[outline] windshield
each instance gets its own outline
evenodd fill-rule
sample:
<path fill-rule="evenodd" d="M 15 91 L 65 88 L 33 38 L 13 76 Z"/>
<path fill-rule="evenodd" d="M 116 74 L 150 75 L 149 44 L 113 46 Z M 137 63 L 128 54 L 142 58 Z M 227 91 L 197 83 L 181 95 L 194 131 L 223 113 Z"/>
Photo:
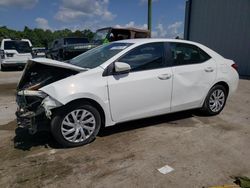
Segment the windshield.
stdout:
<path fill-rule="evenodd" d="M 20 53 L 31 53 L 32 50 L 28 42 L 24 41 L 5 41 L 4 44 L 4 49 L 7 50 L 15 50 Z"/>
<path fill-rule="evenodd" d="M 87 38 L 67 38 L 66 37 L 65 42 L 66 45 L 73 44 L 88 43 L 89 42 Z"/>
<path fill-rule="evenodd" d="M 110 30 L 111 29 L 105 29 L 103 30 L 97 30 L 94 36 L 93 41 L 96 42 L 102 42 L 107 36 Z"/>
<path fill-rule="evenodd" d="M 88 51 L 76 57 L 69 61 L 69 63 L 74 65 L 79 66 L 83 68 L 89 68 L 91 69 L 99 66 L 117 54 L 125 49 L 129 46 L 133 44 L 131 43 L 108 43 L 110 44 L 105 44 L 103 45 Z"/>

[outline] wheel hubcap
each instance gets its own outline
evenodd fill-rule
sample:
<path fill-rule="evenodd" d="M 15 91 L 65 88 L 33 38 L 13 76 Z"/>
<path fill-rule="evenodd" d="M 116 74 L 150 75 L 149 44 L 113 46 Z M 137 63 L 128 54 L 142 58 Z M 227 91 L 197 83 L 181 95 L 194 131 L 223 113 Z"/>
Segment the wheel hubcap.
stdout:
<path fill-rule="evenodd" d="M 62 122 L 61 127 L 61 131 L 63 136 L 66 140 L 70 142 L 77 143 L 82 142 L 89 138 L 93 133 L 95 129 L 96 123 L 95 118 L 93 114 L 87 110 L 83 109 L 77 109 L 79 110 L 75 110 L 66 115 Z"/>
<path fill-rule="evenodd" d="M 223 107 L 225 100 L 225 95 L 223 91 L 224 90 L 218 89 L 214 91 L 211 95 L 209 101 L 209 106 L 211 110 L 211 111 L 216 112 L 220 111 Z"/>

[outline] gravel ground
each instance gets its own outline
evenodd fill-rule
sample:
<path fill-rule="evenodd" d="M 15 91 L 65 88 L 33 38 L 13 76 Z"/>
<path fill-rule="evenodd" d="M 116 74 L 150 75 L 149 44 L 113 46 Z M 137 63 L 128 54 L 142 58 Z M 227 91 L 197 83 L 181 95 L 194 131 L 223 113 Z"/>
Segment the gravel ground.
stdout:
<path fill-rule="evenodd" d="M 20 71 L 18 72 L 0 72 L 0 125 L 6 124 L 15 118 L 14 112 L 16 111 L 15 95 L 14 95 L 17 84 L 21 76 L 22 72 Z"/>
<path fill-rule="evenodd" d="M 0 187 L 117 187 L 144 187 L 199 188 L 233 183 L 232 176 L 250 176 L 250 107 L 250 80 L 240 80 L 239 88 L 237 92 L 228 102 L 224 110 L 220 115 L 212 117 L 203 117 L 198 115 L 193 111 L 189 111 L 136 121 L 122 124 L 102 130 L 96 140 L 90 144 L 82 147 L 68 149 L 60 148 L 48 133 L 41 133 L 34 136 L 28 135 L 25 131 L 17 129 L 14 114 L 16 108 L 14 95 L 16 84 L 21 72 L 0 72 L 0 161 Z M 166 165 L 171 166 L 175 170 L 165 175 L 159 173 L 157 169 Z"/>

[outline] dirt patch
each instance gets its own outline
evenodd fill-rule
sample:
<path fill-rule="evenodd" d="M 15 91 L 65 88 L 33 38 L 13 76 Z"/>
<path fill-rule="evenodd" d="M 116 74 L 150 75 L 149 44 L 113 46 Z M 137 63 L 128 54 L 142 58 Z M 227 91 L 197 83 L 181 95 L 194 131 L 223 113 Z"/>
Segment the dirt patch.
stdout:
<path fill-rule="evenodd" d="M 4 125 L 2 125 L 0 126 L 0 130 L 15 130 L 16 126 L 17 128 L 17 124 L 16 120 L 14 120 Z"/>
<path fill-rule="evenodd" d="M 12 83 L 8 84 L 0 84 L 0 96 L 6 96 L 15 95 L 16 91 L 17 84 L 15 83 Z"/>
<path fill-rule="evenodd" d="M 59 156 L 59 158 L 55 156 L 52 157 L 50 156 L 43 155 L 43 156 L 26 159 L 22 160 L 22 163 L 18 163 L 18 161 L 12 161 L 12 163 L 11 170 L 6 168 L 2 168 L 1 171 L 0 182 L 6 182 L 6 175 L 10 174 L 11 172 L 12 176 L 11 178 L 7 178 L 9 186 L 11 187 L 15 186 L 20 187 L 40 187 L 55 183 L 63 179 L 67 176 L 73 172 L 72 167 L 66 161 L 62 161 Z"/>

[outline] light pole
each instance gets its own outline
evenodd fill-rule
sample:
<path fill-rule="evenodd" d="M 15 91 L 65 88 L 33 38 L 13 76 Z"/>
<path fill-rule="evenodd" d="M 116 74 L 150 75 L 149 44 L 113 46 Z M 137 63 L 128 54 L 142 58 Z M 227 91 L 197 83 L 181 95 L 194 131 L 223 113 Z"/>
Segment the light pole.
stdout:
<path fill-rule="evenodd" d="M 148 0 L 148 30 L 150 31 L 150 35 L 151 37 L 152 23 L 152 0 Z"/>

